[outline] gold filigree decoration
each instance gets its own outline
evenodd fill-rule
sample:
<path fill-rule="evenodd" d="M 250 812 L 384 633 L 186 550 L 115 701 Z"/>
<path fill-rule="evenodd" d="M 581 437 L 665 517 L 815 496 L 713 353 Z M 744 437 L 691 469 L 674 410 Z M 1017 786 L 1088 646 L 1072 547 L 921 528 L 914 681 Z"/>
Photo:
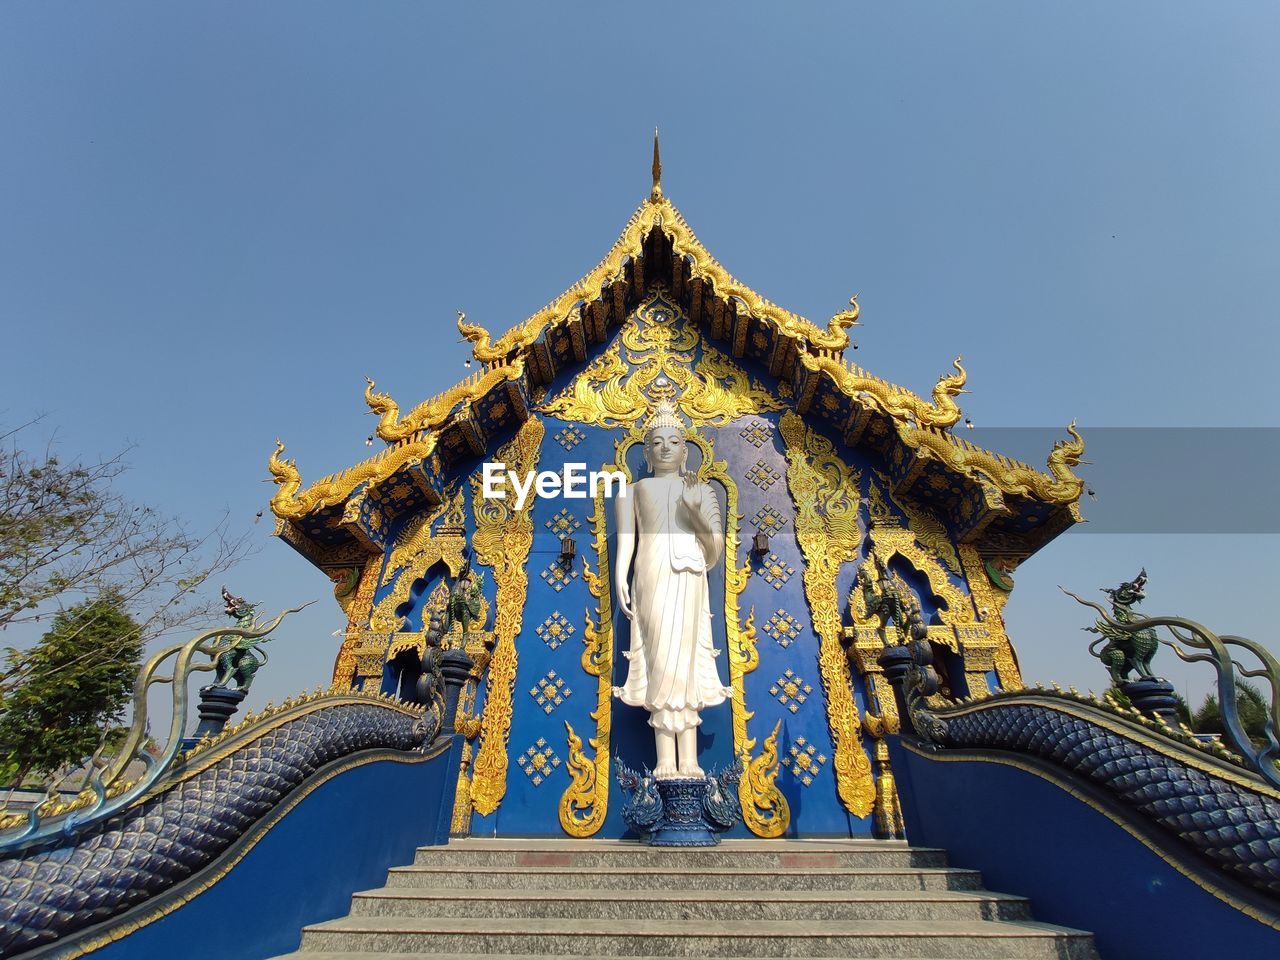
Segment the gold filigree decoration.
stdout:
<path fill-rule="evenodd" d="M 886 495 L 906 517 L 907 525 L 920 543 L 937 557 L 947 568 L 958 576 L 962 573 L 959 557 L 944 525 L 926 510 L 916 508 L 909 500 L 894 498 L 885 478 L 877 473 L 876 477 L 880 482 L 872 481 L 868 488 L 868 512 L 872 525 L 888 524 L 901 526 L 900 522 L 889 510 L 885 499 Z"/>
<path fill-rule="evenodd" d="M 1009 594 L 992 588 L 977 548 L 971 545 L 961 545 L 960 552 L 971 594 L 980 616 L 980 622 L 985 625 L 994 644 L 993 664 L 1002 689 L 1009 690 L 1021 689 L 1024 685 L 1010 639 L 1007 634 L 1003 616 L 1003 609 Z"/>
<path fill-rule="evenodd" d="M 598 678 L 596 709 L 589 715 L 596 723 L 596 734 L 588 740 L 595 753 L 594 760 L 587 758 L 582 749 L 582 741 L 566 722 L 570 784 L 559 801 L 559 820 L 564 831 L 571 836 L 581 838 L 593 836 L 603 824 L 607 812 L 611 737 L 613 650 L 611 582 L 604 491 L 596 491 L 593 511 L 589 518 L 592 528 L 598 568 L 594 573 L 583 556 L 583 571 L 589 592 L 598 600 L 597 619 L 593 619 L 591 609 L 586 610 L 581 664 L 585 674 Z M 625 458 L 619 457 L 621 468 L 625 470 Z"/>
<path fill-rule="evenodd" d="M 495 811 L 505 794 L 508 763 L 507 749 L 512 717 L 512 699 L 517 661 L 515 638 L 520 631 L 528 581 L 526 565 L 533 540 L 532 501 L 517 511 L 512 499 L 484 499 L 481 494 L 480 474 L 472 476 L 473 506 L 477 528 L 471 544 L 478 562 L 492 569 L 496 585 L 495 650 L 489 666 L 488 691 L 482 718 L 480 741 L 473 768 L 471 790 L 474 809 L 483 816 Z M 520 475 L 536 469 L 545 428 L 541 419 L 533 415 L 522 424 L 514 438 L 498 450 L 496 458 Z"/>
<path fill-rule="evenodd" d="M 539 408 L 542 413 L 562 419 L 608 427 L 634 423 L 647 413 L 648 402 L 638 391 L 625 389 L 621 384 L 630 369 L 621 358 L 619 345 L 615 343 L 592 362 L 575 380 L 572 387 Z"/>
<path fill-rule="evenodd" d="M 425 514 L 400 536 L 392 549 L 386 568 L 384 583 L 399 575 L 391 592 L 376 604 L 370 620 L 370 630 L 387 633 L 399 631 L 403 626 L 405 617 L 397 615 L 395 611 L 408 602 L 414 583 L 440 561 L 444 562 L 451 576 L 458 576 L 464 563 L 466 540 L 464 529 L 464 502 L 461 488 L 456 488 L 434 511 Z"/>
<path fill-rule="evenodd" d="M 780 719 L 764 742 L 761 754 L 753 759 L 750 752 L 756 745 L 755 739 L 744 739 L 740 753 L 743 763 L 743 773 L 740 788 L 740 796 L 744 813 L 744 822 L 755 835 L 765 838 L 774 838 L 784 835 L 790 823 L 790 811 L 788 802 L 776 785 L 779 768 L 779 758 L 777 750 L 777 739 L 781 724 Z"/>
<path fill-rule="evenodd" d="M 944 624 L 953 625 L 974 622 L 973 607 L 969 599 L 950 579 L 938 554 L 943 545 L 954 554 L 954 549 L 942 530 L 942 543 L 922 540 L 918 529 L 905 527 L 885 506 L 884 495 L 877 481 L 873 478 L 868 485 L 868 510 L 871 526 L 871 536 L 877 556 L 887 565 L 894 555 L 900 556 L 927 579 L 932 594 L 945 602 L 945 608 L 939 607 L 938 615 Z M 853 610 L 856 623 L 868 622 L 860 591 L 855 591 Z M 862 571 L 874 581 L 877 572 L 869 555 L 862 565 Z"/>
<path fill-rule="evenodd" d="M 654 396 L 678 391 L 677 404 L 694 426 L 722 425 L 752 413 L 782 410 L 783 404 L 727 356 L 705 342 L 697 327 L 674 305 L 656 294 L 630 314 L 633 322 L 625 324 L 620 339 L 602 353 L 565 390 L 538 408 L 544 414 L 603 427 L 631 427 L 648 414 Z M 702 352 L 695 369 L 695 351 L 700 345 Z"/>
<path fill-rule="evenodd" d="M 805 559 L 803 582 L 815 630 L 820 638 L 819 665 L 828 706 L 838 792 L 843 805 L 856 816 L 865 817 L 873 811 L 875 792 L 870 761 L 863 749 L 860 734 L 861 725 L 852 689 L 852 679 L 841 645 L 841 619 L 836 581 L 842 564 L 856 558 L 860 537 L 858 518 L 858 474 L 838 457 L 830 441 L 808 428 L 801 417 L 789 411 L 782 416 L 780 427 L 785 443 L 789 492 L 796 507 L 795 534 Z"/>
<path fill-rule="evenodd" d="M 380 417 L 375 431 L 378 437 L 389 442 L 404 440 L 419 432 L 432 430 L 442 425 L 459 404 L 469 404 L 484 396 L 501 383 L 520 380 L 524 374 L 524 358 L 517 358 L 513 363 L 498 365 L 479 371 L 440 394 L 418 405 L 401 419 L 398 405 L 388 394 L 374 392 L 375 380 L 368 378 L 364 398 L 371 411 Z"/>

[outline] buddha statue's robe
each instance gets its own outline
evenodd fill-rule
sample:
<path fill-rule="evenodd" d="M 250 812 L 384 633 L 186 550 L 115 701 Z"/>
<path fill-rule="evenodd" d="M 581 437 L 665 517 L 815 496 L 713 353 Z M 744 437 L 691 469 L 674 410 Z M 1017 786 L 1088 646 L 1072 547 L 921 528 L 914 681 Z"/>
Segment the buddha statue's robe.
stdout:
<path fill-rule="evenodd" d="M 649 724 L 656 729 L 676 733 L 698 726 L 702 709 L 722 703 L 733 693 L 719 678 L 712 638 L 710 599 L 707 572 L 720 558 L 707 558 L 680 500 L 686 483 L 679 474 L 644 478 L 632 485 L 627 495 L 634 513 L 636 538 L 631 589 L 633 611 L 630 650 L 623 652 L 628 662 L 627 678 L 618 695 L 624 703 L 649 710 Z M 719 501 L 709 484 L 699 483 L 694 488 L 699 494 L 700 508 L 712 531 L 722 530 Z"/>

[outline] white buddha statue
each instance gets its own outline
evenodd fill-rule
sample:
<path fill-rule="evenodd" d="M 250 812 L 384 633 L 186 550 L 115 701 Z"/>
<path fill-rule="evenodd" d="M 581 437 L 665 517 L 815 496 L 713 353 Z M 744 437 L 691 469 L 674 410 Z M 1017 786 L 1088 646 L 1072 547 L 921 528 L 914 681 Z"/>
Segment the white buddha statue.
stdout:
<path fill-rule="evenodd" d="M 722 557 L 724 542 L 719 500 L 711 487 L 686 471 L 687 449 L 684 426 L 671 401 L 661 401 L 648 421 L 644 437 L 644 456 L 652 475 L 630 485 L 616 500 L 617 548 L 614 584 L 619 607 L 631 622 L 631 647 L 624 655 L 629 663 L 625 684 L 613 691 L 625 704 L 646 708 L 656 739 L 657 757 L 654 775 L 659 779 L 705 776 L 697 761 L 697 731 L 701 710 L 725 702 L 733 693 L 719 678 L 712 641 L 710 600 L 707 573 Z"/>

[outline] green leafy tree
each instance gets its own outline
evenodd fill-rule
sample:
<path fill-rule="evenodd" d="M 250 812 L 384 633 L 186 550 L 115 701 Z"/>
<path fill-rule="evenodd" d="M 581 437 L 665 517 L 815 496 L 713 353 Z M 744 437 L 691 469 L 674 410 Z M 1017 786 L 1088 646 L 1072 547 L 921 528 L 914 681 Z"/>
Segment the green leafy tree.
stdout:
<path fill-rule="evenodd" d="M 221 602 L 206 584 L 233 565 L 246 553 L 248 536 L 228 537 L 226 519 L 207 534 L 192 534 L 181 521 L 129 500 L 115 485 L 126 469 L 123 454 L 96 461 L 64 460 L 52 446 L 28 450 L 34 422 L 0 434 L 0 632 L 18 641 L 0 652 L 0 783 L 18 783 L 30 773 L 48 774 L 93 752 L 103 740 L 112 749 L 111 725 L 119 721 L 146 643 L 190 625 L 221 619 Z M 37 631 L 51 622 L 52 627 L 37 641 Z"/>
<path fill-rule="evenodd" d="M 12 767 L 17 785 L 30 774 L 48 776 L 91 755 L 104 741 L 104 732 L 121 720 L 144 652 L 140 625 L 127 613 L 119 596 L 108 593 L 55 614 L 50 630 L 27 652 L 7 651 L 8 666 L 21 659 L 25 680 L 0 697 L 0 767 Z"/>
<path fill-rule="evenodd" d="M 1264 729 L 1268 714 L 1268 706 L 1266 698 L 1258 687 L 1246 681 L 1237 680 L 1237 708 L 1241 722 L 1248 736 L 1257 743 L 1264 738 Z M 1193 729 L 1198 733 L 1226 734 L 1219 701 L 1214 695 L 1208 694 L 1193 718 Z"/>
<path fill-rule="evenodd" d="M 226 519 L 207 535 L 192 534 L 180 521 L 128 500 L 114 485 L 126 469 L 122 455 L 93 462 L 67 462 L 51 446 L 34 453 L 23 446 L 32 423 L 0 434 L 0 632 L 49 619 L 77 604 L 92 613 L 75 621 L 80 631 L 93 628 L 92 612 L 120 608 L 132 616 L 144 643 L 195 622 L 220 619 L 221 602 L 205 586 L 211 578 L 229 568 L 246 553 L 247 537 L 229 538 Z M 29 681 L 41 664 L 26 652 L 10 646 L 0 667 L 0 699 Z M 111 600 L 107 607 L 82 606 L 99 598 Z M 71 660 L 61 669 L 77 669 L 81 660 Z M 87 646 L 81 658 L 93 656 Z"/>

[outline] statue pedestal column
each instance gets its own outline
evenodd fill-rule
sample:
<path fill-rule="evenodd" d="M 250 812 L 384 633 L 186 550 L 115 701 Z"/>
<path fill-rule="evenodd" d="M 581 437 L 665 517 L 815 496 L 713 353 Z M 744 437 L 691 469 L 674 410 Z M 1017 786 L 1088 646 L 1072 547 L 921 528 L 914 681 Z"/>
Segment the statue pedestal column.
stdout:
<path fill-rule="evenodd" d="M 718 845 L 720 841 L 704 813 L 704 805 L 708 790 L 708 781 L 702 778 L 675 778 L 656 781 L 663 808 L 662 814 L 651 830 L 648 844 L 654 846 L 677 846 L 682 847 Z"/>
<path fill-rule="evenodd" d="M 456 715 L 461 692 L 474 666 L 474 659 L 463 650 L 451 649 L 443 652 L 440 656 L 440 666 L 445 685 L 445 707 L 441 735 L 456 733 Z"/>
<path fill-rule="evenodd" d="M 1176 727 L 1179 721 L 1176 710 L 1177 704 L 1174 685 L 1163 678 L 1145 677 L 1119 684 L 1119 688 L 1136 708 L 1150 716 L 1161 717 L 1171 726 Z"/>
<path fill-rule="evenodd" d="M 245 690 L 213 686 L 200 689 L 200 702 L 198 708 L 199 723 L 192 734 L 183 740 L 182 746 L 184 750 L 190 750 L 205 736 L 212 738 L 219 735 L 247 695 Z"/>

